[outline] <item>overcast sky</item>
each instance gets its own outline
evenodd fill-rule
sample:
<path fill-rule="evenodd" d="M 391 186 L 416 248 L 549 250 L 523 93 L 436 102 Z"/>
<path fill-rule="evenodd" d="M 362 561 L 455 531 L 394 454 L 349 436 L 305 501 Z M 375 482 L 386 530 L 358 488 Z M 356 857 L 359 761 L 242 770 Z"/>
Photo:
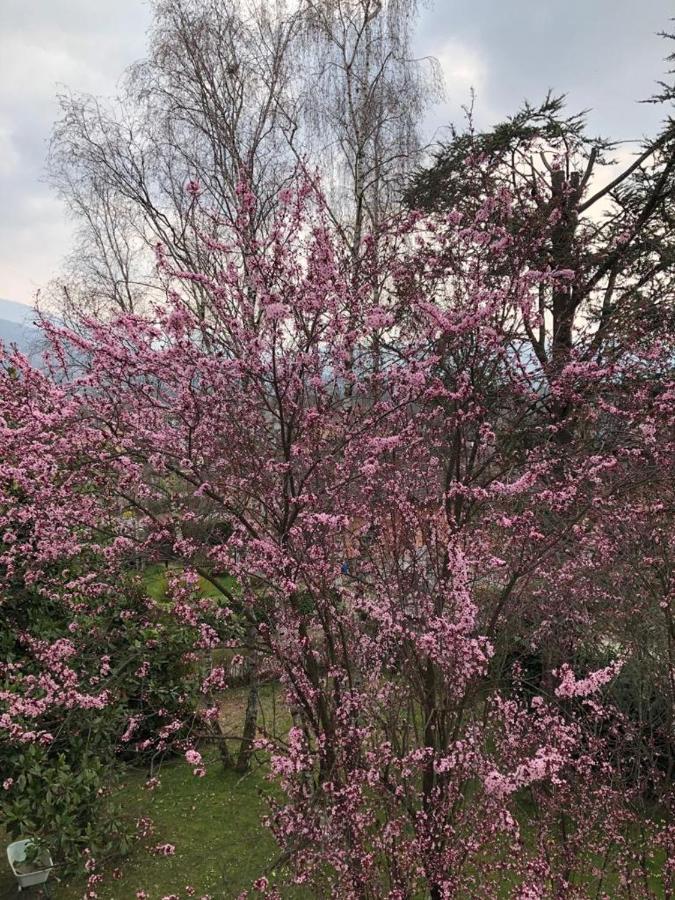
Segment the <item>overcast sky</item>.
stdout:
<path fill-rule="evenodd" d="M 549 87 L 568 94 L 571 109 L 591 108 L 590 120 L 593 132 L 617 139 L 636 139 L 653 132 L 659 121 L 658 109 L 636 102 L 652 93 L 655 81 L 664 74 L 667 45 L 655 33 L 669 28 L 669 17 L 675 15 L 674 0 L 442 0 L 423 5 L 417 36 L 418 53 L 438 56 L 445 74 L 447 102 L 434 111 L 429 124 L 436 127 L 458 118 L 472 86 L 477 90 L 477 120 L 482 127 L 515 110 L 524 96 L 538 101 Z M 112 94 L 125 66 L 143 56 L 150 11 L 145 0 L 0 0 L 0 297 L 30 303 L 37 289 L 53 275 L 70 246 L 71 230 L 63 208 L 43 179 L 48 139 L 57 111 L 56 95 L 62 86 L 103 95 Z"/>

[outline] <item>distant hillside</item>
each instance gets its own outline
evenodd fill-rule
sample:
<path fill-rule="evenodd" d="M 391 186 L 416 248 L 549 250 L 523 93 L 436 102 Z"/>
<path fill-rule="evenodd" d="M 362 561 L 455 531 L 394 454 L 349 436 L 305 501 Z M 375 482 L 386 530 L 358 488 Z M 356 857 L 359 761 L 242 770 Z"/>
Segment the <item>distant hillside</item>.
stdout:
<path fill-rule="evenodd" d="M 0 298 L 0 341 L 7 346 L 15 344 L 23 352 L 29 354 L 35 350 L 41 335 L 40 329 L 34 323 L 36 313 L 34 308 L 23 304 Z"/>

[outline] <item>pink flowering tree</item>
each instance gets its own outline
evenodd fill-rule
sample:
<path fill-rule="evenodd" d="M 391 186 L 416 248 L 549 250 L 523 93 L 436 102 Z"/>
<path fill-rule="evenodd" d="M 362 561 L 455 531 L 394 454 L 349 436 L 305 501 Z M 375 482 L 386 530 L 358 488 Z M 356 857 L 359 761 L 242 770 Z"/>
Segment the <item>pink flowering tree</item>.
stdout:
<path fill-rule="evenodd" d="M 147 762 L 166 753 L 192 751 L 194 742 L 214 729 L 213 686 L 219 679 L 210 664 L 211 645 L 232 634 L 227 612 L 209 600 L 194 598 L 195 588 L 185 577 L 170 584 L 171 608 L 146 596 L 128 561 L 111 550 L 115 517 L 104 509 L 96 469 L 89 464 L 97 450 L 94 432 L 86 429 L 58 386 L 14 357 L 2 377 L 0 489 L 0 616 L 0 717 L 1 823 L 13 837 L 33 836 L 48 843 L 61 868 L 78 867 L 84 849 L 99 861 L 128 849 L 134 825 L 115 802 L 114 793 L 121 758 Z"/>
<path fill-rule="evenodd" d="M 167 282 L 166 302 L 147 315 L 83 321 L 76 334 L 50 326 L 50 372 L 40 375 L 14 359 L 2 385 L 6 427 L 16 451 L 6 485 L 23 479 L 31 538 L 6 544 L 4 565 L 23 564 L 30 577 L 49 581 L 48 562 L 95 551 L 112 570 L 134 558 L 179 560 L 188 582 L 200 575 L 220 587 L 222 616 L 236 620 L 242 648 L 283 684 L 294 723 L 288 734 L 265 733 L 249 717 L 242 745 L 266 751 L 284 793 L 267 818 L 297 882 L 309 882 L 318 896 L 365 898 L 543 896 L 607 895 L 609 873 L 649 889 L 648 847 L 667 846 L 668 780 L 659 760 L 642 753 L 639 773 L 626 771 L 624 750 L 639 741 L 636 725 L 610 694 L 637 651 L 630 624 L 645 614 L 670 629 L 669 504 L 662 499 L 672 461 L 672 334 L 643 342 L 639 334 L 610 360 L 588 354 L 594 337 L 582 329 L 553 374 L 542 369 L 528 337 L 538 326 L 540 290 L 562 291 L 575 275 L 571 270 L 531 269 L 532 240 L 547 240 L 547 227 L 521 240 L 509 225 L 513 200 L 506 189 L 482 201 L 473 216 L 407 217 L 364 239 L 357 258 L 344 254 L 319 196 L 301 179 L 282 199 L 269 235 L 254 240 L 248 227 L 256 202 L 243 185 L 229 240 L 212 240 L 208 209 L 199 222 L 210 275 L 176 270 L 158 247 L 158 264 Z M 224 640 L 213 626 L 197 622 L 203 649 Z M 101 569 L 77 580 L 82 595 L 95 597 Z M 175 599 L 179 613 L 191 617 L 199 602 L 189 591 Z M 639 535 L 648 535 L 651 549 L 645 585 Z M 661 790 L 659 813 L 647 817 L 646 796 Z M 2 503 L 6 530 L 17 531 L 7 493 Z M 633 842 L 637 820 L 647 839 L 640 851 Z M 217 579 L 223 571 L 236 577 L 236 591 Z"/>

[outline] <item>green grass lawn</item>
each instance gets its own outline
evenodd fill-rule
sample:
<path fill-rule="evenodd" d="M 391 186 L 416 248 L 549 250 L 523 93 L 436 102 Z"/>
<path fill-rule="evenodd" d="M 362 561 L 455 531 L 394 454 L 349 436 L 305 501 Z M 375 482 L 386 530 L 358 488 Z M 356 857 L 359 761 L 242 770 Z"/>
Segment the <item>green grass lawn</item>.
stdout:
<path fill-rule="evenodd" d="M 170 573 L 180 571 L 177 567 L 172 565 L 167 568 L 162 564 L 154 564 L 146 567 L 143 571 L 143 584 L 148 595 L 156 601 L 161 601 L 165 599 L 167 590 L 167 577 Z M 200 577 L 200 594 L 205 597 L 221 597 L 222 595 L 212 582 Z M 215 577 L 216 582 L 221 583 L 227 590 L 236 592 L 237 586 L 236 580 L 229 575 Z"/>
<path fill-rule="evenodd" d="M 234 898 L 273 861 L 276 851 L 272 838 L 259 824 L 264 805 L 263 795 L 270 789 L 259 770 L 244 777 L 223 770 L 216 757 L 209 758 L 206 777 L 193 776 L 191 768 L 182 759 L 165 763 L 160 770 L 161 786 L 151 792 L 144 788 L 145 774 L 137 773 L 130 774 L 123 792 L 125 806 L 132 816 L 147 815 L 153 820 L 156 830 L 150 841 L 151 845 L 170 843 L 176 847 L 174 856 L 165 857 L 152 855 L 140 845 L 124 865 L 122 881 L 108 880 L 98 893 L 103 898 L 133 898 L 138 887 L 144 889 L 153 900 L 174 893 L 185 896 L 185 885 L 195 887 L 198 896 L 209 893 L 215 898 Z M 81 884 L 62 888 L 56 896 L 67 900 L 81 896 Z"/>

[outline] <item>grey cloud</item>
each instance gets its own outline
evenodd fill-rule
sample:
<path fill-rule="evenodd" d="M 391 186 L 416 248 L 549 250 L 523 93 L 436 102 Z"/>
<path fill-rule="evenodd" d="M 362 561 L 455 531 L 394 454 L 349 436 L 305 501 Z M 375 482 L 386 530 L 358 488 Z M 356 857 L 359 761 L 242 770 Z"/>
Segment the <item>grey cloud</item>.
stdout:
<path fill-rule="evenodd" d="M 437 53 L 448 37 L 483 61 L 489 72 L 478 90 L 477 116 L 482 124 L 513 111 L 524 97 L 537 102 L 548 88 L 568 95 L 571 110 L 591 109 L 589 120 L 594 131 L 618 139 L 634 139 L 654 130 L 662 113 L 653 107 L 636 102 L 651 95 L 656 81 L 666 73 L 665 55 L 673 50 L 656 33 L 668 28 L 675 9 L 671 0 L 565 0 L 473 0 L 440 0 L 423 15 L 419 46 L 427 53 Z M 454 115 L 467 97 L 452 91 L 452 83 L 445 112 Z"/>
<path fill-rule="evenodd" d="M 58 112 L 56 94 L 64 87 L 101 94 L 113 94 L 122 69 L 143 54 L 150 9 L 140 0 L 1 0 L 0 5 L 0 191 L 3 197 L 3 215 L 0 221 L 0 295 L 29 303 L 37 290 L 55 272 L 70 243 L 70 230 L 65 211 L 44 182 L 44 167 L 51 127 Z"/>

